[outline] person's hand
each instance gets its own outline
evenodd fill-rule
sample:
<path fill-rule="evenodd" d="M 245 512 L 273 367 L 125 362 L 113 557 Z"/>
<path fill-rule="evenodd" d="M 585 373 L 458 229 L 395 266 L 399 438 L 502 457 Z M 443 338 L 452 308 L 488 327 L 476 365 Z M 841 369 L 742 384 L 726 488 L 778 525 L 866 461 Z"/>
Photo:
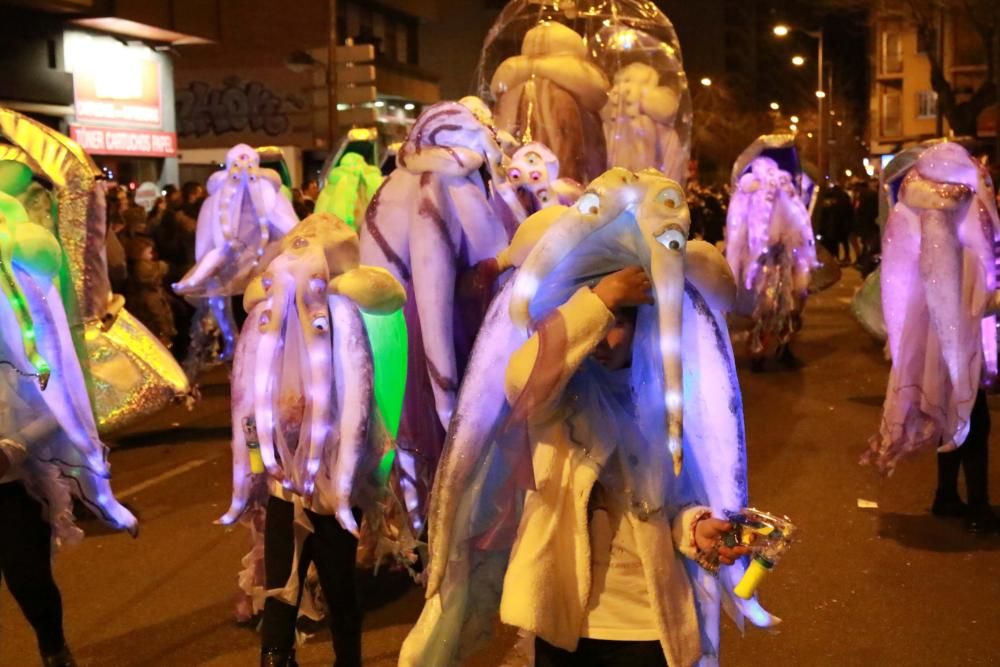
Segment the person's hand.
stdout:
<path fill-rule="evenodd" d="M 732 565 L 736 560 L 749 552 L 749 548 L 745 546 L 728 547 L 722 541 L 725 535 L 734 528 L 730 522 L 710 517 L 699 519 L 695 526 L 694 533 L 695 544 L 699 551 L 706 554 L 717 549 L 720 564 Z"/>
<path fill-rule="evenodd" d="M 604 303 L 609 310 L 613 311 L 618 308 L 635 306 L 653 303 L 651 280 L 640 266 L 630 266 L 605 276 L 604 276 L 592 290 Z"/>

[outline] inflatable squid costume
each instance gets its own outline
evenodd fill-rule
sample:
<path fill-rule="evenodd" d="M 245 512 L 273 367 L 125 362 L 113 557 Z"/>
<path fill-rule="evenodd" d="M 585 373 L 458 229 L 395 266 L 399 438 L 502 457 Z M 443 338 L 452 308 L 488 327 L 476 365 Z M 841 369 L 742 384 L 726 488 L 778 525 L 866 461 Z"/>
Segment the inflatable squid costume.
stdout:
<path fill-rule="evenodd" d="M 232 359 L 236 336 L 236 324 L 232 311 L 230 297 L 242 294 L 250 280 L 257 275 L 273 253 L 276 243 L 298 223 L 290 201 L 282 194 L 282 179 L 277 171 L 260 167 L 261 158 L 256 150 L 245 144 L 238 144 L 227 152 L 225 168 L 213 174 L 207 182 L 208 197 L 204 202 L 198 217 L 195 247 L 196 265 L 172 288 L 181 296 L 206 299 L 222 332 L 224 348 L 221 355 L 223 359 Z"/>
<path fill-rule="evenodd" d="M 397 156 L 397 167 L 387 178 L 370 203 L 360 235 L 361 263 L 389 270 L 408 291 L 404 312 L 408 344 L 400 351 L 397 321 L 386 324 L 392 333 L 379 342 L 371 325 L 377 367 L 399 364 L 389 357 L 406 359 L 405 395 L 397 442 L 400 454 L 399 469 L 407 483 L 407 505 L 421 525 L 425 500 L 447 426 L 454 410 L 457 391 L 474 338 L 493 293 L 496 270 L 492 260 L 507 244 L 524 213 L 503 169 L 504 156 L 490 126 L 484 125 L 468 107 L 454 102 L 442 102 L 423 110 Z"/>
<path fill-rule="evenodd" d="M 718 516 L 747 504 L 746 456 L 741 395 L 724 315 L 736 295 L 731 270 L 713 245 L 688 240 L 690 220 L 682 188 L 658 172 L 614 169 L 595 179 L 573 207 L 553 206 L 533 215 L 520 227 L 505 255 L 516 271 L 492 303 L 472 355 L 434 485 L 429 527 L 429 578 L 424 611 L 401 649 L 401 666 L 461 664 L 491 632 L 498 608 L 503 621 L 526 629 L 524 606 L 547 605 L 575 638 L 580 630 L 580 606 L 586 608 L 586 592 L 552 593 L 577 567 L 589 568 L 589 555 L 554 560 L 549 548 L 520 536 L 536 529 L 538 518 L 568 507 L 585 526 L 589 489 L 578 487 L 603 470 L 619 470 L 617 492 L 627 499 L 627 517 L 634 526 L 655 616 L 691 620 L 700 630 L 684 639 L 656 621 L 669 664 L 689 665 L 719 648 L 720 606 L 761 626 L 777 622 L 755 600 L 736 599 L 731 592 L 745 570 L 742 563 L 722 569 L 717 579 L 677 552 L 684 548 L 669 524 L 693 505 L 705 506 Z M 651 278 L 656 303 L 638 308 L 630 369 L 621 371 L 630 391 L 608 395 L 608 372 L 574 345 L 574 325 L 551 314 L 593 296 L 586 288 L 607 274 L 632 265 L 641 265 Z M 562 395 L 552 421 L 564 418 L 571 441 L 582 449 L 565 456 L 526 437 L 526 404 L 549 400 Z M 515 396 L 511 390 L 512 364 L 525 357 L 538 360 Z M 546 529 L 579 546 L 574 527 L 560 523 Z M 525 575 L 536 561 L 544 562 L 544 581 Z M 667 586 L 660 577 L 666 571 L 681 573 Z M 582 434 L 594 446 L 585 450 L 572 433 Z M 575 472 L 564 467 L 586 459 Z"/>
<path fill-rule="evenodd" d="M 940 451 L 951 451 L 964 444 L 969 432 L 971 412 L 981 384 L 997 373 L 997 326 L 990 312 L 996 312 L 996 286 L 995 243 L 1000 231 L 993 185 L 984 167 L 957 144 L 944 141 L 925 149 L 890 194 L 893 205 L 884 229 L 881 274 L 882 303 L 892 363 L 879 434 L 872 439 L 866 459 L 884 472 L 891 472 L 899 459 L 924 447 L 938 447 Z"/>
<path fill-rule="evenodd" d="M 754 142 L 737 160 L 733 168 L 731 200 L 727 216 L 726 257 L 736 278 L 739 291 L 737 310 L 753 319 L 749 343 L 750 351 L 755 360 L 761 360 L 768 344 L 772 342 L 778 346 L 779 354 L 787 348 L 796 332 L 801 328 L 801 318 L 809 291 L 811 271 L 818 265 L 811 221 L 807 208 L 808 194 L 803 190 L 798 160 L 792 135 L 767 135 Z"/>
<path fill-rule="evenodd" d="M 219 522 L 229 524 L 241 516 L 251 498 L 253 474 L 264 472 L 282 488 L 304 498 L 305 505 L 318 513 L 335 515 L 346 531 L 359 532 L 350 508 L 358 501 L 356 481 L 376 466 L 386 441 L 376 437 L 371 353 L 360 312 L 386 313 L 399 309 L 405 298 L 401 285 L 385 270 L 359 265 L 358 236 L 343 222 L 327 214 L 314 214 L 295 227 L 279 244 L 277 255 L 248 287 L 243 300 L 249 315 L 237 348 L 233 372 L 233 425 L 234 487 L 231 507 Z M 247 439 L 246 419 L 252 420 L 258 443 Z M 253 470 L 258 452 L 263 470 Z"/>

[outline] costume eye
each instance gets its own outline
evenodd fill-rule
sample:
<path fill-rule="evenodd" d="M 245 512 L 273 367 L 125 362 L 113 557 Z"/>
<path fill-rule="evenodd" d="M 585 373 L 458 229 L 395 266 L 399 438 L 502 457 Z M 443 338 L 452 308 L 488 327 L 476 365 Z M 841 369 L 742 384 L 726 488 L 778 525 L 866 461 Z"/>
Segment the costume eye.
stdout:
<path fill-rule="evenodd" d="M 511 181 L 515 181 L 519 180 L 521 176 L 520 170 L 516 168 L 513 168 L 508 171 L 508 175 Z"/>
<path fill-rule="evenodd" d="M 671 250 L 680 252 L 685 248 L 687 239 L 681 230 L 674 228 L 668 228 L 660 238 L 660 242 L 666 247 Z"/>
<path fill-rule="evenodd" d="M 313 317 L 311 323 L 314 329 L 321 332 L 328 330 L 329 326 L 329 322 L 328 318 L 324 315 L 318 315 Z"/>
<path fill-rule="evenodd" d="M 576 206 L 580 213 L 596 215 L 599 210 L 600 199 L 595 193 L 589 192 L 581 196 Z"/>
<path fill-rule="evenodd" d="M 660 202 L 666 207 L 672 209 L 679 208 L 684 202 L 684 194 L 679 188 L 669 187 L 659 193 L 657 197 Z"/>
<path fill-rule="evenodd" d="M 531 152 L 526 155 L 526 160 L 529 165 L 536 165 L 540 160 L 539 154 Z"/>

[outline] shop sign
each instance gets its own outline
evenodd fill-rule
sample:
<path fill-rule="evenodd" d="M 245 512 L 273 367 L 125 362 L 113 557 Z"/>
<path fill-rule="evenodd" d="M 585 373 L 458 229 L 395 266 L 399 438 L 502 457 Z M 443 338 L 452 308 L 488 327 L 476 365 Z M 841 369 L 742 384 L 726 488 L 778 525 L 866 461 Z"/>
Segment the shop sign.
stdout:
<path fill-rule="evenodd" d="M 176 133 L 149 130 L 96 127 L 92 126 L 70 125 L 71 138 L 89 153 L 97 155 L 108 155 L 154 157 L 176 157 Z"/>
<path fill-rule="evenodd" d="M 161 127 L 163 122 L 161 106 L 161 69 L 156 53 L 147 47 L 126 45 L 113 38 L 71 32 L 66 35 L 67 68 L 73 73 L 75 117 L 77 121 L 136 126 Z"/>

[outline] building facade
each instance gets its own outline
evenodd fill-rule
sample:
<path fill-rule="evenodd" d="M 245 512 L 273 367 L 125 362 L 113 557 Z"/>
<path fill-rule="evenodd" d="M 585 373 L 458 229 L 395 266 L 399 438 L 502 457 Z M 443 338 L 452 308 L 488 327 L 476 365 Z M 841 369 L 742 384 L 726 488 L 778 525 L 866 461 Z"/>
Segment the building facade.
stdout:
<path fill-rule="evenodd" d="M 955 131 L 939 104 L 932 82 L 931 55 L 939 54 L 944 77 L 952 87 L 956 103 L 968 102 L 987 77 L 986 52 L 968 13 L 956 7 L 950 12 L 940 11 L 928 17 L 921 17 L 921 23 L 907 10 L 905 2 L 882 0 L 872 14 L 872 82 L 869 103 L 869 135 L 871 152 L 876 156 L 890 156 L 903 148 L 935 137 L 973 134 L 965 128 Z M 995 104 L 978 113 L 971 126 L 980 143 L 996 136 L 997 108 Z"/>
<path fill-rule="evenodd" d="M 213 4 L 186 0 L 154 2 L 122 1 L 112 3 L 83 0 L 53 2 L 42 0 L 35 2 L 0 2 L 0 65 L 5 73 L 0 79 L 0 104 L 23 113 L 76 139 L 111 179 L 136 189 L 142 182 L 160 186 L 178 181 L 178 172 L 173 70 L 170 50 L 181 44 L 207 42 L 213 35 L 187 32 L 185 21 L 189 7 L 196 13 Z"/>
<path fill-rule="evenodd" d="M 423 106 L 437 101 L 440 96 L 436 77 L 427 72 L 421 61 L 421 42 L 426 24 L 435 17 L 436 2 L 349 0 L 298 0 L 281 13 L 270 0 L 245 0 L 220 3 L 219 39 L 211 44 L 180 47 L 176 66 L 177 120 L 182 180 L 204 180 L 224 158 L 227 149 L 237 143 L 280 146 L 295 185 L 318 176 L 331 151 L 341 151 L 351 122 L 342 122 L 330 131 L 330 99 L 327 82 L 332 32 L 335 44 L 371 44 L 375 53 L 377 99 L 361 105 L 373 110 L 382 144 L 403 137 Z M 350 105 L 338 102 L 338 112 L 347 113 Z"/>

